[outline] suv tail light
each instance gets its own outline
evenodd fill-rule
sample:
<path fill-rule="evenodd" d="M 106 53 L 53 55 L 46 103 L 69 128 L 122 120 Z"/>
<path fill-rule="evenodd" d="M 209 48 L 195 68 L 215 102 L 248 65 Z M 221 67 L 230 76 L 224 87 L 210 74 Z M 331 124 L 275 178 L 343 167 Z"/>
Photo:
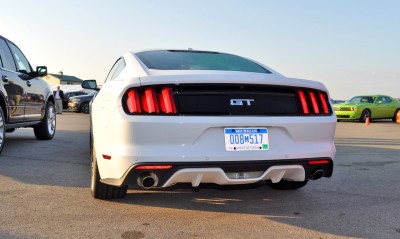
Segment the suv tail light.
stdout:
<path fill-rule="evenodd" d="M 176 108 L 175 101 L 171 87 L 149 87 L 143 88 L 137 87 L 139 88 L 132 88 L 128 89 L 124 96 L 122 100 L 122 104 L 124 111 L 128 114 L 176 114 L 177 112 Z"/>
<path fill-rule="evenodd" d="M 297 93 L 299 101 L 300 101 L 301 111 L 300 110 L 301 115 L 327 115 L 331 113 L 330 107 L 328 105 L 327 94 L 323 92 L 316 91 L 310 90 L 298 90 Z"/>

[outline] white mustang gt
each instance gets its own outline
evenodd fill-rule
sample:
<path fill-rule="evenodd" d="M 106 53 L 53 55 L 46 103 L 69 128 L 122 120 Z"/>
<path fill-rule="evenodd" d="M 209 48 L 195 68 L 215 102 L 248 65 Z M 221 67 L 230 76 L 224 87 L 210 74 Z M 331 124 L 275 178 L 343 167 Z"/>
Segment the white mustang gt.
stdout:
<path fill-rule="evenodd" d="M 100 91 L 94 80 L 84 81 L 82 87 L 99 90 L 91 105 L 91 189 L 93 197 L 101 199 L 111 199 L 125 197 L 129 185 L 147 189 L 168 187 L 178 183 L 191 183 L 195 189 L 202 183 L 213 183 L 221 185 L 248 184 L 265 180 L 272 188 L 281 190 L 302 188 L 308 181 L 331 176 L 336 151 L 333 141 L 336 124 L 336 117 L 330 104 L 328 91 L 322 83 L 312 81 L 288 78 L 261 64 L 239 56 L 217 52 L 186 50 L 151 50 L 153 51 L 128 52 L 116 61 Z"/>

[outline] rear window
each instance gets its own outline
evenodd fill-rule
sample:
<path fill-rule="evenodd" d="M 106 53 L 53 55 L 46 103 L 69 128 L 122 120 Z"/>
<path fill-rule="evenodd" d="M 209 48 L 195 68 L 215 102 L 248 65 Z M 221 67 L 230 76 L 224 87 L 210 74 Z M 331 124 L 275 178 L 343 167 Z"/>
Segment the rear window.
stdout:
<path fill-rule="evenodd" d="M 233 71 L 238 71 L 262 73 L 272 73 L 256 63 L 239 56 L 223 53 L 199 51 L 187 51 L 165 50 L 160 50 L 158 51 L 151 51 L 136 53 L 138 57 L 149 69 L 166 70 L 210 70 Z"/>

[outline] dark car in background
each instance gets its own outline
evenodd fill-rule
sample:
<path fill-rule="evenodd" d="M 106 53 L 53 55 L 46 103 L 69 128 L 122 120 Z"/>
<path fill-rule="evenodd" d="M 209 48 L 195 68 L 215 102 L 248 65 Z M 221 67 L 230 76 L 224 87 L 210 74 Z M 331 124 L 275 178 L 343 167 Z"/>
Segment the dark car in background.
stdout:
<path fill-rule="evenodd" d="M 90 102 L 96 94 L 97 92 L 95 91 L 93 91 L 85 95 L 76 96 L 69 98 L 68 107 L 69 111 L 80 112 L 85 113 L 89 113 L 89 104 Z"/>
<path fill-rule="evenodd" d="M 63 109 L 68 109 L 68 103 L 70 98 L 76 96 L 84 95 L 88 94 L 88 92 L 82 91 L 72 91 L 70 92 L 65 92 L 64 95 L 64 99 L 62 101 L 63 105 Z"/>
<path fill-rule="evenodd" d="M 53 93 L 46 81 L 40 78 L 47 75 L 47 67 L 43 66 L 39 66 L 34 70 L 20 49 L 15 44 L 4 37 L 0 36 L 0 75 L 1 79 L 0 84 L 0 153 L 3 148 L 5 140 L 5 132 L 13 132 L 16 128 L 25 127 L 32 127 L 36 138 L 40 140 L 49 140 L 53 138 L 56 130 L 56 119 Z"/>

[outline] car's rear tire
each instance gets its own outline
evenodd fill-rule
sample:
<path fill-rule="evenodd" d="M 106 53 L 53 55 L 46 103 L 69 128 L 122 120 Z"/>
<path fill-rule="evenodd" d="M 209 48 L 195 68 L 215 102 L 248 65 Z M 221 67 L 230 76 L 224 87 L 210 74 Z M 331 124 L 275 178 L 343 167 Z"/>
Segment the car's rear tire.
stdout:
<path fill-rule="evenodd" d="M 394 114 L 393 118 L 392 119 L 393 122 L 396 122 L 397 118 L 397 114 L 399 113 L 400 109 L 397 109 Z"/>
<path fill-rule="evenodd" d="M 35 136 L 38 140 L 49 140 L 53 138 L 55 134 L 56 128 L 56 116 L 54 104 L 50 101 L 48 101 L 46 107 L 44 116 L 41 123 L 40 124 L 33 127 Z"/>
<path fill-rule="evenodd" d="M 128 189 L 127 185 L 124 185 L 120 187 L 108 185 L 101 182 L 97 164 L 97 158 L 95 152 L 95 151 L 92 146 L 91 159 L 91 193 L 94 198 L 99 199 L 117 199 L 125 197 L 127 193 L 127 189 Z"/>
<path fill-rule="evenodd" d="M 89 112 L 89 103 L 87 102 L 83 102 L 85 103 L 82 103 L 80 110 L 82 113 L 88 114 Z"/>
<path fill-rule="evenodd" d="M 274 189 L 279 190 L 295 190 L 304 187 L 308 182 L 308 180 L 297 182 L 299 181 L 289 181 L 282 179 L 280 182 L 276 183 L 272 183 L 271 179 L 266 181 L 269 186 Z"/>
<path fill-rule="evenodd" d="M 5 138 L 5 134 L 6 130 L 5 127 L 6 123 L 5 125 L 5 120 L 4 113 L 1 107 L 0 108 L 0 154 L 2 151 L 4 146 Z"/>
<path fill-rule="evenodd" d="M 364 109 L 359 120 L 360 122 L 365 123 L 367 118 L 369 118 L 370 122 L 371 120 L 371 113 L 369 109 Z"/>

